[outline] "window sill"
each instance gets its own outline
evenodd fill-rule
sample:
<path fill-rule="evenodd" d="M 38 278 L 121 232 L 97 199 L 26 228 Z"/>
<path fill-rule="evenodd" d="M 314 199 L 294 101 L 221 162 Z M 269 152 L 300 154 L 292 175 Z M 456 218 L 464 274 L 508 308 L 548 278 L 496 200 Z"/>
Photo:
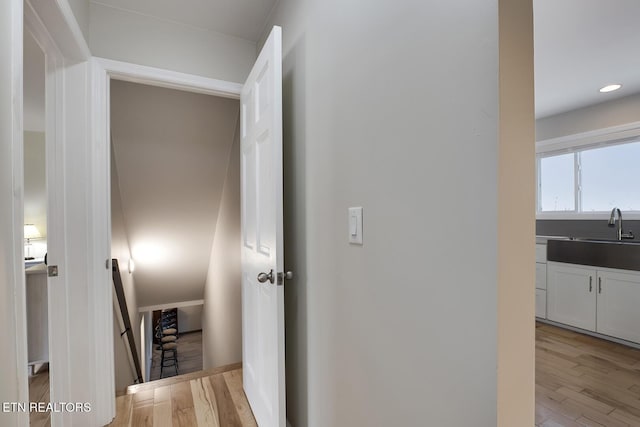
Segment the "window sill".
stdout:
<path fill-rule="evenodd" d="M 536 220 L 598 220 L 607 221 L 610 217 L 610 212 L 584 212 L 580 213 L 572 212 L 544 212 L 536 214 Z M 623 220 L 640 220 L 640 211 L 626 212 L 622 210 L 622 216 Z"/>

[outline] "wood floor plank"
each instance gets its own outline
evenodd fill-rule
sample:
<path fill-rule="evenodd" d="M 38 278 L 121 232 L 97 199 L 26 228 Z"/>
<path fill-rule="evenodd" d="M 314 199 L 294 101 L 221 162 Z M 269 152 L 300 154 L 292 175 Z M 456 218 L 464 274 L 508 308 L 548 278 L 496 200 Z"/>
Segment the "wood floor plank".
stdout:
<path fill-rule="evenodd" d="M 153 398 L 154 404 L 162 403 L 163 402 L 171 402 L 171 387 L 169 386 L 162 386 L 153 390 Z"/>
<path fill-rule="evenodd" d="M 154 390 L 146 390 L 132 395 L 133 397 L 132 401 L 134 409 L 139 407 L 148 406 L 152 406 L 154 402 Z"/>
<path fill-rule="evenodd" d="M 213 387 L 213 386 L 210 380 L 210 377 L 203 377 L 202 380 L 203 385 L 205 388 L 208 395 L 212 397 L 211 401 L 212 407 L 217 419 L 219 424 L 220 424 L 219 410 L 217 401 Z M 220 375 L 222 374 L 217 374 Z"/>
<path fill-rule="evenodd" d="M 243 389 L 242 370 L 238 369 L 238 370 L 227 371 L 222 374 L 227 386 L 239 417 L 242 426 L 251 427 L 257 427 L 253 413 L 250 407 Z"/>
<path fill-rule="evenodd" d="M 153 404 L 153 427 L 173 427 L 172 416 L 172 410 L 171 399 L 167 400 L 163 400 Z"/>
<path fill-rule="evenodd" d="M 544 324 L 537 323 L 536 328 L 536 409 L 535 422 L 538 427 L 562 426 L 619 427 L 640 427 L 640 351 L 626 346 Z"/>
<path fill-rule="evenodd" d="M 215 374 L 210 376 L 211 371 L 201 371 L 198 378 L 195 373 L 187 375 L 180 382 L 173 378 L 170 384 L 163 380 L 146 383 L 143 389 L 137 388 L 137 391 L 116 398 L 116 418 L 109 426 L 124 427 L 150 426 L 162 427 L 257 427 L 256 423 L 242 387 L 242 368 L 230 370 L 226 367 L 222 369 L 214 370 Z M 553 395 L 552 391 L 541 389 L 545 393 Z M 536 420 L 542 420 L 539 416 Z"/>
<path fill-rule="evenodd" d="M 132 413 L 131 425 L 135 427 L 153 427 L 153 419 L 154 407 L 152 403 L 148 405 L 140 406 L 137 407 L 134 405 Z"/>
<path fill-rule="evenodd" d="M 209 377 L 214 391 L 218 409 L 218 413 L 220 421 L 220 425 L 232 427 L 241 427 L 242 425 L 237 413 L 233 400 L 223 375 L 217 375 Z"/>
<path fill-rule="evenodd" d="M 203 426 L 220 427 L 220 421 L 218 415 L 218 411 L 214 409 L 215 395 L 210 391 L 211 387 L 207 387 L 208 378 L 199 378 L 190 381 L 191 392 L 193 397 L 194 406 L 196 418 L 199 426 Z M 205 384 L 203 384 L 203 380 L 205 380 Z"/>
<path fill-rule="evenodd" d="M 131 385 L 127 389 L 127 393 L 130 394 L 136 393 L 140 391 L 152 389 L 152 390 L 158 387 L 170 385 L 187 381 L 197 378 L 214 375 L 219 373 L 223 373 L 228 371 L 242 369 L 242 364 L 240 363 L 231 364 L 216 368 L 205 370 L 162 379 L 144 383 Z"/>
<path fill-rule="evenodd" d="M 174 427 L 188 427 L 197 426 L 197 420 L 193 404 L 193 399 L 190 385 L 188 381 L 184 381 L 179 383 L 172 384 L 171 387 L 172 420 Z"/>
<path fill-rule="evenodd" d="M 124 395 L 116 398 L 116 417 L 109 426 L 116 427 L 129 427 L 131 424 L 131 414 L 133 406 L 133 395 Z"/>

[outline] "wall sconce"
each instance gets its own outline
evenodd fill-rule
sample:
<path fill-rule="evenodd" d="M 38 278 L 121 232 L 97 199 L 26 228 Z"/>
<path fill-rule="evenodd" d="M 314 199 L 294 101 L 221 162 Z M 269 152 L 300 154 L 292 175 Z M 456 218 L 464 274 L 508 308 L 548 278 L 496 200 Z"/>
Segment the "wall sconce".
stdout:
<path fill-rule="evenodd" d="M 26 241 L 27 251 L 27 255 L 24 260 L 33 260 L 34 258 L 30 256 L 30 250 L 31 242 L 30 244 L 31 239 L 37 239 L 42 237 L 39 231 L 35 225 L 31 224 L 24 224 L 24 238 Z"/>
<path fill-rule="evenodd" d="M 135 265 L 133 259 L 131 258 L 129 258 L 128 265 L 128 270 L 131 275 L 133 273 L 135 269 Z"/>

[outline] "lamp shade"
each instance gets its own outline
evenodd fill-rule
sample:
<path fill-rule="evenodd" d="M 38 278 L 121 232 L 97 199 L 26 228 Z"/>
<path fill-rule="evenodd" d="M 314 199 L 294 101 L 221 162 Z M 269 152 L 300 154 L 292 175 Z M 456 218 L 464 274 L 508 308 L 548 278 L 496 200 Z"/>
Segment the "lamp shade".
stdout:
<path fill-rule="evenodd" d="M 35 225 L 31 224 L 25 224 L 24 227 L 24 238 L 27 239 L 33 239 L 42 237 L 39 231 Z"/>

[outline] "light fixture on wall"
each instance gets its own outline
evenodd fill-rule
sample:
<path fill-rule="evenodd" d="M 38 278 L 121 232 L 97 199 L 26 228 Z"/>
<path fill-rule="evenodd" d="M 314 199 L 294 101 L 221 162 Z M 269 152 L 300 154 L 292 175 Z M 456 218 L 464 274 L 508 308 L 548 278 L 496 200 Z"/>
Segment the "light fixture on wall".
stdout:
<path fill-rule="evenodd" d="M 132 258 L 130 258 L 128 262 L 128 270 L 131 275 L 134 272 L 135 268 L 135 264 Z"/>
<path fill-rule="evenodd" d="M 37 239 L 42 237 L 39 231 L 35 225 L 31 224 L 24 224 L 24 238 L 26 241 L 27 255 L 24 260 L 33 260 L 34 258 L 30 256 L 30 253 L 31 239 Z"/>

